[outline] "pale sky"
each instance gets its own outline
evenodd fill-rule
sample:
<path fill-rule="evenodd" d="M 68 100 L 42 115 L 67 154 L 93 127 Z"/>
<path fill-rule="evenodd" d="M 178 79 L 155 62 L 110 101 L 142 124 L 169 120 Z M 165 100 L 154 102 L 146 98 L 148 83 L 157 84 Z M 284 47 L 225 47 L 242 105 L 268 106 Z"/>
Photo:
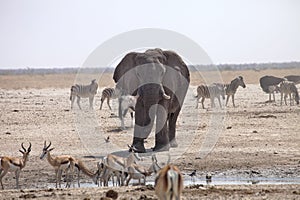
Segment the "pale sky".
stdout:
<path fill-rule="evenodd" d="M 0 69 L 7 68 L 46 67 L 58 67 L 81 66 L 92 51 L 104 42 L 114 36 L 125 32 L 143 28 L 157 28 L 171 30 L 184 35 L 198 43 L 216 64 L 234 63 L 279 62 L 300 61 L 300 1 L 296 0 L 209 0 L 205 1 L 197 0 L 193 1 L 157 0 L 146 1 L 138 0 L 106 0 L 100 1 L 84 0 L 80 1 L 68 0 L 0 0 Z"/>

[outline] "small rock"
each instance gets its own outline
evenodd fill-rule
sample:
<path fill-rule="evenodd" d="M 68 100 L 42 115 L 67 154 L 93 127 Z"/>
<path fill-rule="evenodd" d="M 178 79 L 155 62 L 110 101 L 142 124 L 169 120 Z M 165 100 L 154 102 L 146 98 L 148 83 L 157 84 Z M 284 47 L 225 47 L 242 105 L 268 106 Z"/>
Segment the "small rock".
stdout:
<path fill-rule="evenodd" d="M 100 200 L 112 200 L 112 198 L 106 197 L 101 197 Z"/>
<path fill-rule="evenodd" d="M 20 195 L 19 198 L 29 199 L 34 198 L 38 197 L 34 194 L 23 194 L 25 195 Z"/>
<path fill-rule="evenodd" d="M 233 129 L 231 128 L 233 127 L 229 126 L 225 129 Z"/>
<path fill-rule="evenodd" d="M 258 133 L 255 129 L 252 133 Z"/>
<path fill-rule="evenodd" d="M 10 135 L 12 134 L 9 132 L 5 132 L 5 134 Z"/>
<path fill-rule="evenodd" d="M 117 199 L 118 197 L 118 192 L 117 192 L 113 190 L 108 190 L 106 194 L 106 198 L 107 197 L 114 199 Z"/>

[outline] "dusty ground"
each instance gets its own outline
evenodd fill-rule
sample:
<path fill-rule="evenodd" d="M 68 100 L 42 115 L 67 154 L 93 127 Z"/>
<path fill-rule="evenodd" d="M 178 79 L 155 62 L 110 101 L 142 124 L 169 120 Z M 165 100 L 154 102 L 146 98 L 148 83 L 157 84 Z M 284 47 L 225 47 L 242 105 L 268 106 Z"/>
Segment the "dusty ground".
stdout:
<path fill-rule="evenodd" d="M 182 112 L 178 121 L 177 128 L 179 148 L 170 150 L 172 162 L 177 165 L 185 174 L 190 173 L 193 169 L 197 169 L 198 181 L 205 186 L 186 187 L 183 194 L 184 199 L 289 199 L 300 199 L 300 145 L 299 106 L 280 106 L 279 94 L 275 103 L 265 103 L 268 99 L 268 95 L 263 93 L 257 81 L 260 77 L 266 74 L 280 76 L 295 74 L 300 74 L 300 68 L 291 70 L 237 71 L 221 72 L 222 79 L 227 82 L 238 75 L 243 75 L 247 87 L 238 89 L 236 96 L 236 108 L 232 107 L 231 101 L 225 109 L 210 109 L 210 104 L 208 99 L 205 104 L 208 109 L 195 109 L 195 101 L 193 94 L 197 84 L 203 81 L 201 76 L 210 77 L 214 80 L 215 75 L 207 73 L 193 73 L 191 86 L 187 95 Z M 15 186 L 14 174 L 7 174 L 3 179 L 5 190 L 0 191 L 0 199 L 23 198 L 31 198 L 98 199 L 104 196 L 108 188 L 89 187 L 58 190 L 52 189 L 54 185 L 54 169 L 44 160 L 39 159 L 45 139 L 52 142 L 54 155 L 68 154 L 83 160 L 93 172 L 96 168 L 96 163 L 102 157 L 111 152 L 126 153 L 126 145 L 131 143 L 133 129 L 130 126 L 130 118 L 126 119 L 127 130 L 121 131 L 119 127 L 120 123 L 117 117 L 117 100 L 112 101 L 113 110 L 109 111 L 105 103 L 103 110 L 99 110 L 101 91 L 102 87 L 113 86 L 110 74 L 102 74 L 99 83 L 100 87 L 96 99 L 93 112 L 88 109 L 88 101 L 84 99 L 81 104 L 84 110 L 70 110 L 69 89 L 74 82 L 88 83 L 90 79 L 100 77 L 95 75 L 34 75 L 0 76 L 0 122 L 1 126 L 0 135 L 0 155 L 15 156 L 21 155 L 18 151 L 23 141 L 27 147 L 29 140 L 32 144 L 32 150 L 28 163 L 22 171 L 20 179 L 21 190 L 13 190 Z M 231 178 L 241 180 L 272 180 L 278 178 L 291 180 L 295 184 L 271 185 L 258 184 L 213 186 L 215 180 L 226 180 Z M 143 194 L 150 198 L 156 198 L 152 187 L 132 187 L 112 188 L 119 192 L 119 199 L 143 199 Z M 207 173 L 211 173 L 213 177 L 212 185 L 206 185 L 204 177 Z M 140 163 L 146 166 L 150 165 L 150 155 L 146 154 Z M 81 182 L 91 186 L 91 180 L 82 174 Z M 163 154 L 158 154 L 160 164 L 166 161 L 167 156 Z M 153 133 L 148 140 L 146 145 L 149 149 L 153 144 Z M 108 136 L 112 139 L 110 143 L 105 143 L 104 138 Z M 185 175 L 186 181 L 190 180 L 189 176 Z"/>

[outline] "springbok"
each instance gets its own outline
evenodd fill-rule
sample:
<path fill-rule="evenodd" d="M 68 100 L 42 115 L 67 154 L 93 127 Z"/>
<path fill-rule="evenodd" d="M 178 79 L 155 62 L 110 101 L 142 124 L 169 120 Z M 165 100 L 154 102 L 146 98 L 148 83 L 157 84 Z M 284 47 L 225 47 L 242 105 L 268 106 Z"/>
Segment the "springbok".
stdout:
<path fill-rule="evenodd" d="M 4 156 L 0 157 L 0 180 L 2 188 L 3 189 L 4 189 L 2 181 L 2 178 L 9 172 L 15 172 L 16 182 L 16 188 L 19 189 L 19 178 L 21 170 L 24 168 L 28 159 L 29 154 L 31 150 L 31 144 L 29 141 L 29 146 L 27 150 L 22 143 L 21 146 L 23 150 L 20 149 L 19 151 L 23 154 L 23 157 L 21 158 L 12 157 Z"/>
<path fill-rule="evenodd" d="M 168 164 L 160 170 L 155 180 L 155 192 L 159 199 L 162 200 L 179 200 L 183 189 L 183 178 L 181 173 L 177 167 L 173 165 L 169 164 Z"/>
<path fill-rule="evenodd" d="M 145 180 L 144 181 L 143 183 L 145 186 L 146 182 L 146 177 L 151 175 L 154 171 L 155 175 L 161 168 L 158 164 L 157 162 L 157 158 L 156 157 L 154 153 L 152 156 L 152 163 L 150 167 L 148 168 L 144 166 L 140 165 L 134 163 L 130 165 L 127 169 L 128 171 L 128 178 L 126 182 L 127 187 L 131 179 L 138 179 L 139 183 L 140 186 L 141 182 L 141 179 Z"/>
<path fill-rule="evenodd" d="M 74 161 L 74 165 L 77 170 L 78 174 L 77 172 L 78 183 L 78 187 L 80 187 L 80 173 L 81 171 L 86 175 L 91 178 L 92 178 L 93 181 L 96 185 L 98 180 L 99 174 L 99 170 L 98 170 L 94 173 L 89 170 L 84 164 L 82 160 L 77 159 Z"/>
<path fill-rule="evenodd" d="M 136 163 L 135 161 L 140 159 L 137 154 L 138 153 L 135 153 L 133 147 L 128 145 L 130 153 L 128 157 L 122 157 L 111 154 L 109 154 L 104 158 L 103 159 L 103 163 L 105 167 L 105 169 L 102 175 L 102 178 L 104 182 L 104 186 L 106 186 L 108 185 L 108 181 L 111 175 L 113 174 L 117 175 L 118 182 L 120 181 L 122 186 L 123 184 L 124 186 L 124 174 L 127 169 L 131 164 Z"/>
<path fill-rule="evenodd" d="M 141 179 L 145 180 L 143 182 L 144 186 L 146 183 L 146 176 L 150 176 L 152 173 L 151 169 L 149 169 L 144 166 L 132 163 L 127 169 L 128 171 L 128 178 L 126 182 L 126 185 L 127 187 L 131 179 L 138 179 L 139 183 L 140 186 L 141 182 Z"/>
<path fill-rule="evenodd" d="M 155 154 L 153 154 L 151 160 L 152 158 L 152 163 L 148 169 L 147 167 L 140 165 L 138 165 L 134 163 L 130 166 L 128 168 L 128 178 L 126 182 L 126 185 L 128 185 L 130 180 L 133 179 L 138 179 L 139 183 L 140 184 L 141 184 L 141 180 L 139 179 L 143 179 L 144 181 L 143 185 L 144 184 L 146 184 L 146 178 L 147 176 L 151 176 L 152 173 L 157 174 L 160 169 L 161 171 L 161 167 L 158 164 L 158 162 Z M 170 162 L 170 160 L 171 158 L 169 154 L 168 157 L 167 166 Z"/>
<path fill-rule="evenodd" d="M 46 142 L 45 140 L 44 145 L 40 159 L 43 159 L 47 154 L 47 159 L 50 165 L 54 167 L 55 171 L 56 183 L 56 189 L 57 187 L 58 183 L 60 188 L 61 186 L 61 180 L 62 172 L 65 171 L 66 173 L 66 177 L 68 177 L 68 171 L 70 170 L 71 175 L 71 179 L 67 179 L 67 182 L 66 187 L 70 187 L 70 183 L 73 177 L 73 171 L 76 159 L 71 156 L 67 155 L 65 155 L 53 157 L 50 153 L 54 148 L 49 149 L 51 145 L 51 141 L 47 147 Z"/>

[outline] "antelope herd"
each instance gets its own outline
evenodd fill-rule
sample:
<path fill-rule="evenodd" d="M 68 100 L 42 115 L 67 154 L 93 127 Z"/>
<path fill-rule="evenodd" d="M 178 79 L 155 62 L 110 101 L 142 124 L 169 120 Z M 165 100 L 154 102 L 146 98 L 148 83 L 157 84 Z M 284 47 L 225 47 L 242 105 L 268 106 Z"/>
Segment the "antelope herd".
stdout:
<path fill-rule="evenodd" d="M 75 169 L 77 170 L 78 186 L 80 188 L 80 173 L 81 171 L 86 175 L 92 179 L 93 183 L 98 184 L 98 186 L 109 186 L 108 182 L 110 179 L 115 186 L 128 186 L 131 180 L 134 179 L 138 180 L 139 184 L 146 184 L 146 177 L 154 174 L 158 174 L 156 181 L 156 185 L 165 184 L 165 180 L 169 185 L 167 188 L 169 193 L 170 187 L 179 184 L 178 192 L 173 190 L 175 196 L 179 196 L 182 189 L 182 178 L 179 170 L 175 167 L 169 164 L 170 157 L 166 166 L 169 166 L 174 172 L 166 170 L 158 165 L 156 155 L 153 153 L 151 159 L 152 163 L 148 168 L 135 162 L 141 159 L 137 153 L 135 153 L 133 147 L 129 145 L 129 150 L 130 152 L 128 157 L 123 157 L 112 154 L 109 154 L 97 163 L 97 167 L 95 172 L 90 171 L 85 165 L 83 161 L 72 156 L 66 155 L 54 156 L 49 153 L 54 150 L 53 146 L 51 149 L 51 142 L 47 145 L 47 141 L 44 141 L 44 145 L 40 156 L 40 160 L 46 157 L 49 164 L 54 168 L 55 172 L 56 188 L 61 188 L 61 184 L 62 174 L 65 173 L 66 181 L 66 187 L 70 187 L 74 177 L 73 176 Z M 22 142 L 21 146 L 23 150 L 18 150 L 23 154 L 22 158 L 4 156 L 0 157 L 0 181 L 3 190 L 4 188 L 2 178 L 9 172 L 15 172 L 16 180 L 16 188 L 19 189 L 19 179 L 20 173 L 27 163 L 29 154 L 32 146 L 29 142 L 29 146 L 26 150 Z M 177 178 L 173 180 L 172 178 Z M 160 188 L 160 193 L 162 192 Z"/>

